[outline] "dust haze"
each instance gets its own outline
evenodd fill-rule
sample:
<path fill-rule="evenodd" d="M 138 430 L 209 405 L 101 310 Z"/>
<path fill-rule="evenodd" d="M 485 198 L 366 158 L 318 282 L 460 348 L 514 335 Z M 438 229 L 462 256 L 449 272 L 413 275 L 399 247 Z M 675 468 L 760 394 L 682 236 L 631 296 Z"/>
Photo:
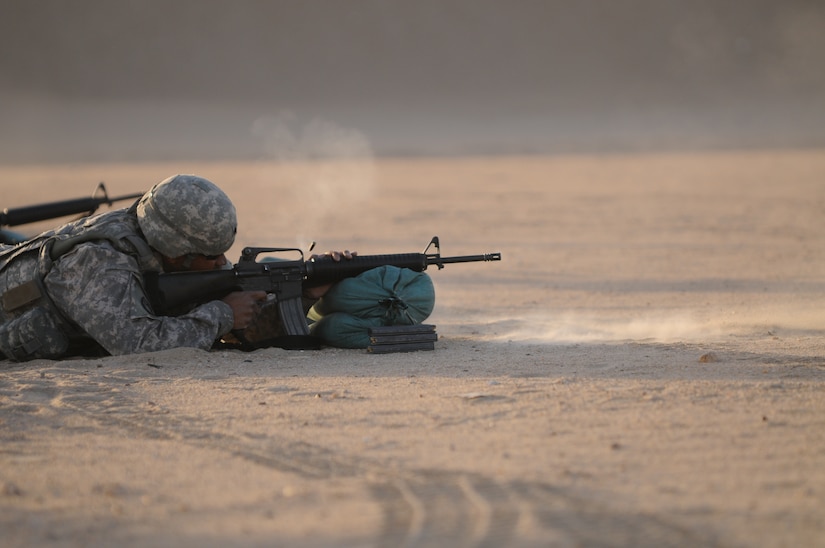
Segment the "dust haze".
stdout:
<path fill-rule="evenodd" d="M 270 232 L 297 234 L 295 245 L 307 251 L 313 244 L 315 236 L 324 230 L 332 230 L 337 222 L 360 215 L 362 204 L 377 191 L 372 147 L 366 136 L 354 129 L 341 127 L 329 121 L 317 118 L 303 121 L 294 112 L 284 111 L 275 116 L 267 116 L 256 119 L 251 128 L 252 134 L 261 139 L 264 155 L 257 176 L 264 193 L 260 198 L 277 203 L 292 204 L 278 209 L 277 226 L 269 225 Z"/>
<path fill-rule="evenodd" d="M 275 143 L 256 134 L 257 121 L 290 112 L 302 120 L 320 119 L 366 137 L 375 153 L 382 156 L 450 155 L 816 146 L 825 143 L 825 4 L 806 1 L 737 0 L 732 2 L 629 0 L 620 1 L 424 2 L 409 3 L 372 1 L 234 2 L 181 0 L 174 2 L 38 1 L 6 1 L 0 28 L 0 161 L 7 163 L 208 159 L 258 159 L 272 154 Z"/>
<path fill-rule="evenodd" d="M 531 312 L 515 317 L 491 318 L 489 324 L 493 332 L 489 340 L 512 342 L 562 345 L 574 343 L 621 343 L 632 341 L 639 343 L 678 343 L 711 345 L 722 344 L 731 338 L 762 337 L 806 337 L 818 335 L 823 314 L 815 310 L 804 311 L 790 310 L 786 307 L 773 307 L 745 314 L 730 312 L 709 318 L 705 310 L 654 311 L 626 316 L 587 315 L 581 312 L 570 312 L 546 314 Z"/>

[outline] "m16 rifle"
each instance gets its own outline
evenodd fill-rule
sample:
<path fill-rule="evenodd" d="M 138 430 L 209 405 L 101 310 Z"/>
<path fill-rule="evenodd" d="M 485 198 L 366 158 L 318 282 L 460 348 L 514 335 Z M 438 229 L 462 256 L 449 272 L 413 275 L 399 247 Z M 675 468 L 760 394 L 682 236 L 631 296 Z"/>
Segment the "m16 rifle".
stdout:
<path fill-rule="evenodd" d="M 97 186 L 91 197 L 72 199 L 10 209 L 6 208 L 0 214 L 0 227 L 22 225 L 71 215 L 88 216 L 94 214 L 101 205 L 112 205 L 116 202 L 128 200 L 135 200 L 141 197 L 143 193 L 130 194 L 116 197 L 109 197 L 104 183 L 100 182 Z M 0 229 L 0 243 L 9 244 L 20 243 L 27 238 L 15 232 Z"/>
<path fill-rule="evenodd" d="M 434 265 L 441 269 L 447 264 L 471 262 L 501 261 L 501 253 L 448 257 L 441 257 L 439 238 L 435 235 L 423 253 L 410 253 L 375 255 L 358 255 L 352 258 L 335 261 L 330 256 L 315 256 L 306 261 L 302 250 L 295 248 L 248 247 L 243 250 L 239 261 L 232 269 L 165 273 L 146 273 L 145 278 L 146 288 L 155 313 L 164 314 L 220 298 L 233 291 L 265 291 L 276 299 L 282 325 L 287 336 L 307 336 L 309 331 L 302 303 L 303 289 L 330 284 L 375 268 L 389 265 L 421 272 Z M 299 259 L 257 260 L 258 256 L 267 253 L 290 253 L 300 255 Z"/>

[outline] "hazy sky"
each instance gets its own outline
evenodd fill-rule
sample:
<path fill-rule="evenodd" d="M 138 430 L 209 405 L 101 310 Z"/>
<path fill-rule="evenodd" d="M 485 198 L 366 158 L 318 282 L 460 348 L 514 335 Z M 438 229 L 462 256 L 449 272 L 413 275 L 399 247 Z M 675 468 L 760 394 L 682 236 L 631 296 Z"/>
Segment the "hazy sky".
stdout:
<path fill-rule="evenodd" d="M 6 0 L 0 24 L 0 94 L 7 95 L 6 110 L 22 97 L 73 103 L 117 100 L 156 103 L 172 101 L 206 105 L 256 106 L 262 110 L 377 111 L 413 116 L 430 114 L 502 121 L 514 117 L 610 114 L 628 109 L 754 108 L 821 108 L 825 100 L 825 2 L 810 0 L 465 0 L 368 1 L 138 0 Z"/>
<path fill-rule="evenodd" d="M 535 93 L 642 96 L 676 93 L 686 100 L 714 82 L 724 90 L 744 90 L 756 84 L 760 94 L 775 91 L 804 93 L 808 87 L 821 89 L 825 78 L 822 62 L 825 48 L 825 2 L 750 0 L 738 1 L 664 0 L 538 1 L 335 1 L 95 0 L 7 1 L 0 27 L 3 87 L 77 97 L 188 97 L 221 101 L 356 101 L 360 98 L 435 98 L 460 94 L 487 98 L 506 92 L 528 96 Z"/>

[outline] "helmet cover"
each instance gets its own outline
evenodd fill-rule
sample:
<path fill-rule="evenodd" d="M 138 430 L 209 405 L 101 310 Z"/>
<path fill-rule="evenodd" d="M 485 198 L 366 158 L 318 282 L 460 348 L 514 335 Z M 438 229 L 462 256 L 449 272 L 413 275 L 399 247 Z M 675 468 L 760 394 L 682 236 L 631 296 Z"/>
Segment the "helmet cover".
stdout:
<path fill-rule="evenodd" d="M 212 182 L 194 175 L 175 175 L 157 184 L 142 197 L 137 206 L 138 223 L 149 245 L 166 257 L 175 258 L 188 254 L 219 255 L 227 251 L 233 243 L 237 229 L 237 221 L 235 208 L 228 196 Z"/>

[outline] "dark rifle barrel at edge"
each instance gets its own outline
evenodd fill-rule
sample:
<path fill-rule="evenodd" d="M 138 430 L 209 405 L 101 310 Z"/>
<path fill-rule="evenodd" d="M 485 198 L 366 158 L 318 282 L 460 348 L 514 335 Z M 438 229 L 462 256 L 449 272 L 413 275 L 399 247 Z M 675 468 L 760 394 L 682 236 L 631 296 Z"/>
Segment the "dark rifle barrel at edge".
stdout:
<path fill-rule="evenodd" d="M 95 197 L 72 199 L 61 201 L 3 210 L 0 214 L 0 226 L 14 226 L 32 223 L 70 215 L 90 214 L 96 211 L 101 204 L 111 205 L 115 202 L 126 200 L 135 200 L 141 197 L 143 193 L 110 198 L 106 197 L 100 198 Z"/>

